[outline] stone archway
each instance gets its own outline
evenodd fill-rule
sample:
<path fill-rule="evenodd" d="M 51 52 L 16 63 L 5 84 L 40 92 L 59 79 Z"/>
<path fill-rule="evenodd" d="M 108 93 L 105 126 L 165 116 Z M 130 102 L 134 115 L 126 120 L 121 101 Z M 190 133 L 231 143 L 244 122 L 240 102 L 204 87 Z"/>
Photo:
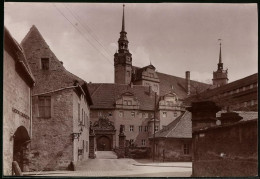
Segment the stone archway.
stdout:
<path fill-rule="evenodd" d="M 112 122 L 105 118 L 100 118 L 99 120 L 94 123 L 93 128 L 96 138 L 96 143 L 98 152 L 99 151 L 108 151 L 112 150 L 113 146 L 113 138 L 115 134 L 116 131 L 114 126 L 113 122 Z"/>
<path fill-rule="evenodd" d="M 19 126 L 21 127 L 18 127 L 14 134 L 13 152 L 13 161 L 16 161 L 18 164 L 21 170 L 22 171 L 24 172 L 29 171 L 29 147 L 28 145 L 31 141 L 28 133 L 25 127 L 23 126 Z"/>

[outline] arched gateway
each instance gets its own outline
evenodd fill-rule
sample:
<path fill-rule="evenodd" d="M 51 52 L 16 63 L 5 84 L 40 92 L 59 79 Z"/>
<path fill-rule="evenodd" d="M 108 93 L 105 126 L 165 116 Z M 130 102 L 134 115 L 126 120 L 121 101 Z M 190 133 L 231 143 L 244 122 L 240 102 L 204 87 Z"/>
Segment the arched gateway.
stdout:
<path fill-rule="evenodd" d="M 97 150 L 100 151 L 107 151 L 112 150 L 113 146 L 113 139 L 116 131 L 114 126 L 113 122 L 112 122 L 105 118 L 100 118 L 99 120 L 94 123 L 93 128 L 94 132 L 96 136 L 96 142 Z"/>
<path fill-rule="evenodd" d="M 29 149 L 28 145 L 31 141 L 28 133 L 25 127 L 24 126 L 19 126 L 14 134 L 14 138 L 13 153 L 13 161 L 16 161 L 19 165 L 19 166 L 23 172 L 28 171 L 29 161 Z"/>

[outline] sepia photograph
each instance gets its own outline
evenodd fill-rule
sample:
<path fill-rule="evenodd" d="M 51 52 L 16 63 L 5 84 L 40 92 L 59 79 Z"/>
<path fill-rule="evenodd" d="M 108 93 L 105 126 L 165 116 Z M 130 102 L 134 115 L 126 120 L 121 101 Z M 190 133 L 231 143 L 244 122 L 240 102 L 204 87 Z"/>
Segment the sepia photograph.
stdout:
<path fill-rule="evenodd" d="M 258 3 L 122 3 L 22 2 L 4 2 L 3 65 L 3 147 L 2 166 L 3 176 L 46 177 L 229 177 L 258 177 Z"/>

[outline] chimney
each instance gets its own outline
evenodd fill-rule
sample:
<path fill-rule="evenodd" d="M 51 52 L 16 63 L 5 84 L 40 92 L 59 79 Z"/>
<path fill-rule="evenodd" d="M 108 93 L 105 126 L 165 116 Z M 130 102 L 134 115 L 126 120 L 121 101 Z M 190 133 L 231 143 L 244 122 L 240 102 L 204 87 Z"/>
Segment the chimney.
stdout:
<path fill-rule="evenodd" d="M 190 95 L 190 71 L 186 71 L 186 85 L 187 95 Z"/>

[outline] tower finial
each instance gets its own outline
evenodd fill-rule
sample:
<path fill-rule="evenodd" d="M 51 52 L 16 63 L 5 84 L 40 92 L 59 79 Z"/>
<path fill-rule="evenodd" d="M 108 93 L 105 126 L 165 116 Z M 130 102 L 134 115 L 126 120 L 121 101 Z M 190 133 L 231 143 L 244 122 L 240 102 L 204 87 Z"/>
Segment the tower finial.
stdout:
<path fill-rule="evenodd" d="M 125 4 L 123 4 L 123 11 L 122 24 L 122 31 L 125 31 L 125 27 L 124 16 L 124 10 Z"/>
<path fill-rule="evenodd" d="M 219 59 L 219 63 L 222 63 L 222 59 L 221 48 L 221 40 L 223 39 L 218 39 L 220 42 L 220 48 Z"/>

